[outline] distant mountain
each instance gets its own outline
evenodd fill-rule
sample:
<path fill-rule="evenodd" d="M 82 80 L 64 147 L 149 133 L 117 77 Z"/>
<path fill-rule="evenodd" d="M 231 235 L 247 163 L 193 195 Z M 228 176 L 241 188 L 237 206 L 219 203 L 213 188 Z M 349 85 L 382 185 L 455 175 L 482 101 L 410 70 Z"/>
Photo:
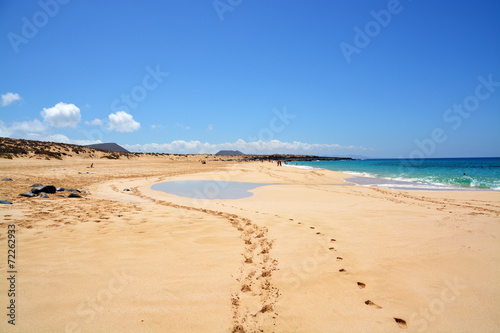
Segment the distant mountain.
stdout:
<path fill-rule="evenodd" d="M 214 155 L 245 155 L 241 152 L 236 150 L 222 150 L 218 152 Z"/>
<path fill-rule="evenodd" d="M 369 157 L 362 155 L 348 154 L 347 157 L 349 157 L 353 159 L 359 160 L 374 159 L 373 157 Z"/>
<path fill-rule="evenodd" d="M 130 153 L 129 151 L 119 145 L 115 143 L 100 143 L 102 144 L 97 144 L 89 145 L 85 146 L 87 147 L 95 149 L 106 150 L 116 152 Z"/>

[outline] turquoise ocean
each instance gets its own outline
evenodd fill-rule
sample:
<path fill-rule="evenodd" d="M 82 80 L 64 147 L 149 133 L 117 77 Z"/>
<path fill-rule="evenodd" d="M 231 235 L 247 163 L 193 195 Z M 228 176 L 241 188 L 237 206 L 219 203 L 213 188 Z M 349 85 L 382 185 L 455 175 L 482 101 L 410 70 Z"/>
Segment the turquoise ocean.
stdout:
<path fill-rule="evenodd" d="M 354 176 L 348 180 L 358 185 L 376 185 L 394 188 L 417 189 L 437 189 L 450 190 L 457 189 L 480 190 L 489 190 L 500 191 L 500 158 L 433 158 L 431 159 L 379 159 L 332 161 L 290 162 L 289 165 L 304 168 L 324 169 L 343 172 Z"/>

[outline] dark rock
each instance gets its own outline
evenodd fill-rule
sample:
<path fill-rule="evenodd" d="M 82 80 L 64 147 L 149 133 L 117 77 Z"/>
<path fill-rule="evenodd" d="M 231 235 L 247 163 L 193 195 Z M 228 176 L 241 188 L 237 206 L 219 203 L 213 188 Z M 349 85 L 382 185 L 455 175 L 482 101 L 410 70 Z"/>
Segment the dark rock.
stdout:
<path fill-rule="evenodd" d="M 37 196 L 33 193 L 29 191 L 27 191 L 25 192 L 20 194 L 20 196 L 29 197 L 33 197 Z"/>
<path fill-rule="evenodd" d="M 4 200 L 0 200 L 0 204 L 12 204 L 12 202 Z"/>
<path fill-rule="evenodd" d="M 1 180 L 3 181 L 14 181 L 10 178 L 5 178 L 3 179 Z"/>
<path fill-rule="evenodd" d="M 55 196 L 59 197 L 63 197 L 64 199 L 64 196 L 59 194 Z"/>
<path fill-rule="evenodd" d="M 57 186 L 56 191 L 64 191 L 67 190 L 63 187 L 58 187 Z"/>
<path fill-rule="evenodd" d="M 84 193 L 90 193 L 90 192 L 86 190 L 82 190 L 79 192 Z"/>
<path fill-rule="evenodd" d="M 31 185 L 30 187 L 43 187 L 43 184 L 36 183 L 36 184 Z"/>
<path fill-rule="evenodd" d="M 127 189 L 127 188 L 122 191 L 130 191 L 130 189 Z"/>
<path fill-rule="evenodd" d="M 68 198 L 82 198 L 82 196 L 79 196 L 81 195 L 74 193 L 72 193 L 68 195 Z"/>
<path fill-rule="evenodd" d="M 66 191 L 72 192 L 76 192 L 81 193 L 79 190 L 75 189 L 66 189 Z"/>
<path fill-rule="evenodd" d="M 56 193 L 56 187 L 52 185 L 46 185 L 42 187 L 38 187 L 32 188 L 31 192 L 36 194 L 44 192 L 47 193 Z"/>
<path fill-rule="evenodd" d="M 56 187 L 52 185 L 46 185 L 42 187 L 41 192 L 50 193 L 56 193 Z"/>
<path fill-rule="evenodd" d="M 49 198 L 49 196 L 45 193 L 41 193 L 40 198 Z"/>
<path fill-rule="evenodd" d="M 35 187 L 31 189 L 31 192 L 35 194 L 37 194 L 41 193 L 41 191 L 42 187 Z"/>

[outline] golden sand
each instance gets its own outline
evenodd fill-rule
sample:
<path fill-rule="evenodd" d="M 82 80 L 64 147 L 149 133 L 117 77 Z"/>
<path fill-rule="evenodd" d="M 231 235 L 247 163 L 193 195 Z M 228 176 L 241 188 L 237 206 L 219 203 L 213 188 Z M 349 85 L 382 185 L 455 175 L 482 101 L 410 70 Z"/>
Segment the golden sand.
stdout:
<path fill-rule="evenodd" d="M 412 192 L 350 185 L 342 180 L 346 175 L 324 170 L 305 170 L 257 162 L 244 163 L 212 161 L 202 165 L 197 157 L 144 157 L 128 160 L 91 160 L 74 158 L 59 160 L 12 159 L 0 161 L 0 178 L 11 177 L 13 182 L 0 182 L 0 199 L 12 201 L 14 205 L 0 205 L 0 250 L 4 253 L 0 262 L 0 304 L 3 311 L 0 322 L 0 332 L 403 332 L 495 332 L 500 330 L 500 193 L 483 191 Z M 255 188 L 249 198 L 229 200 L 209 200 L 185 198 L 149 189 L 154 183 L 171 180 L 218 180 L 277 184 Z M 8 316 L 7 229 L 12 223 L 16 229 L 16 326 L 10 325 Z M 49 199 L 20 197 L 34 182 L 91 191 L 82 198 L 61 198 L 51 194 Z"/>

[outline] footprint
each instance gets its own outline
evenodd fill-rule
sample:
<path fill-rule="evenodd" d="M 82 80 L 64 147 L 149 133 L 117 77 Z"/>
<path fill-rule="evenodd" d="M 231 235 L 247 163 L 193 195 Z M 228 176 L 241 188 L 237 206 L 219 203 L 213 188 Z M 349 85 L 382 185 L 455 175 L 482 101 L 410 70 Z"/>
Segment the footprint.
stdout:
<path fill-rule="evenodd" d="M 329 240 L 332 242 L 333 242 L 337 241 L 334 239 Z"/>
<path fill-rule="evenodd" d="M 382 309 L 382 307 L 376 304 L 369 300 L 368 300 L 364 302 L 366 303 L 364 304 L 375 307 L 377 309 Z"/>
<path fill-rule="evenodd" d="M 342 268 L 342 269 L 339 270 L 339 272 L 346 272 L 346 270 Z"/>
<path fill-rule="evenodd" d="M 357 282 L 358 287 L 361 289 L 362 289 L 366 287 L 365 283 L 359 282 Z"/>
<path fill-rule="evenodd" d="M 244 292 L 250 292 L 251 290 L 250 286 L 246 284 L 242 286 L 241 291 Z"/>
<path fill-rule="evenodd" d="M 334 247 L 330 247 L 329 250 L 335 250 Z M 337 259 L 338 259 L 338 258 L 337 257 Z"/>
<path fill-rule="evenodd" d="M 335 259 L 339 260 L 343 260 L 343 258 L 342 257 L 338 257 Z"/>
<path fill-rule="evenodd" d="M 316 228 L 311 226 L 310 229 L 314 229 Z"/>
<path fill-rule="evenodd" d="M 262 313 L 270 312 L 274 310 L 273 309 L 272 305 L 264 305 L 260 311 Z"/>
<path fill-rule="evenodd" d="M 394 319 L 399 326 L 400 328 L 405 329 L 407 328 L 407 324 L 405 320 L 398 318 L 394 317 Z"/>

